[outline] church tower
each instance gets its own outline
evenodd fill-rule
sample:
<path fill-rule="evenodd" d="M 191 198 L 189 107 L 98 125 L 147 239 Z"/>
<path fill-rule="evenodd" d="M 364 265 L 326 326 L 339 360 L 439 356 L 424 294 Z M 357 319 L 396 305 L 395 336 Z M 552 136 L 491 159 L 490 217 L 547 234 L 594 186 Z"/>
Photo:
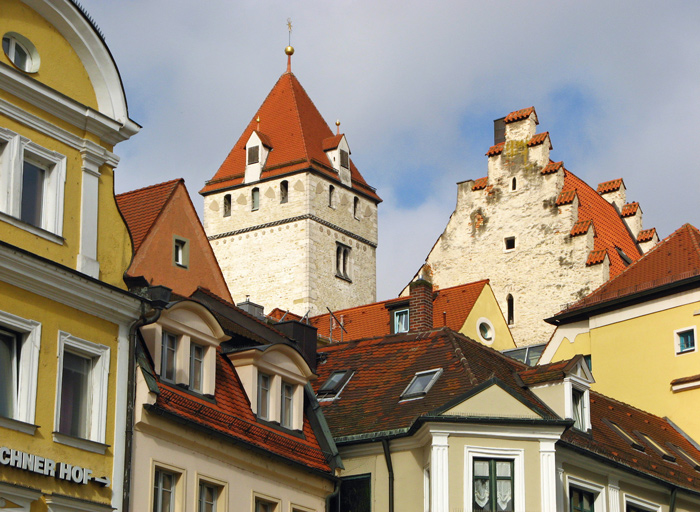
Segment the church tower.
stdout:
<path fill-rule="evenodd" d="M 269 310 L 275 307 L 301 315 L 318 313 L 374 302 L 376 298 L 377 211 L 380 198 L 353 164 L 347 139 L 337 126 L 335 135 L 327 124 L 291 70 L 292 47 L 287 47 L 288 67 L 268 95 L 219 169 L 200 192 L 204 197 L 204 226 L 234 300 L 238 303 L 247 297 Z"/>

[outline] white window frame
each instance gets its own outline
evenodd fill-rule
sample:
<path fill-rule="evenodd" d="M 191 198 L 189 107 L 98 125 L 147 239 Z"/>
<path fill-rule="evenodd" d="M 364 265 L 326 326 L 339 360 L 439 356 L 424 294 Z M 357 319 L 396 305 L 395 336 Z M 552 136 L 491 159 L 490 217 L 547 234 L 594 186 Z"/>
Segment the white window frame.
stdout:
<path fill-rule="evenodd" d="M 393 315 L 393 329 L 394 327 L 393 334 L 404 333 L 409 332 L 410 328 L 410 312 L 409 308 L 399 309 L 394 311 L 392 317 Z M 405 323 L 407 328 L 399 330 L 399 315 L 403 316 L 405 313 L 406 321 Z"/>
<path fill-rule="evenodd" d="M 198 393 L 202 393 L 203 391 L 205 368 L 206 351 L 208 347 L 190 341 L 189 375 L 189 389 Z M 195 388 L 195 383 L 193 379 L 195 362 L 199 360 L 200 366 L 200 379 L 199 386 Z M 195 356 L 195 350 L 198 348 L 202 350 L 201 359 L 197 359 Z"/>
<path fill-rule="evenodd" d="M 262 502 L 273 506 L 272 512 L 280 512 L 281 506 L 281 500 L 270 496 L 255 492 L 254 491 L 253 496 L 254 512 L 258 512 L 258 503 Z"/>
<path fill-rule="evenodd" d="M 24 36 L 15 32 L 7 32 L 1 37 L 8 38 L 10 42 L 9 52 L 4 52 L 13 65 L 22 71 L 31 74 L 36 73 L 39 69 L 41 61 L 38 51 L 32 42 Z M 15 51 L 18 44 L 28 56 L 28 64 L 25 69 L 19 66 L 15 61 L 15 55 L 10 55 L 16 52 Z"/>
<path fill-rule="evenodd" d="M 606 487 L 571 475 L 566 475 L 565 496 L 567 511 L 570 506 L 570 488 L 575 487 L 594 494 L 594 508 L 595 512 L 607 512 L 607 496 Z"/>
<path fill-rule="evenodd" d="M 649 512 L 662 512 L 662 505 L 643 499 L 636 497 L 626 493 L 623 493 L 623 510 L 625 510 L 628 504 L 636 507 L 641 508 Z"/>
<path fill-rule="evenodd" d="M 280 390 L 280 426 L 289 429 L 294 429 L 294 418 L 295 408 L 294 406 L 296 385 L 292 383 L 282 380 Z M 289 403 L 287 405 L 287 397 L 285 394 L 285 386 L 291 388 L 291 394 L 288 400 Z M 289 422 L 284 421 L 287 411 L 289 416 Z"/>
<path fill-rule="evenodd" d="M 697 352 L 698 348 L 697 330 L 695 325 L 675 330 L 674 333 L 674 343 L 675 355 L 679 356 Z M 682 351 L 680 349 L 680 333 L 686 332 L 688 331 L 692 331 L 693 335 L 694 346 L 693 349 Z"/>
<path fill-rule="evenodd" d="M 473 463 L 475 458 L 502 459 L 513 461 L 513 486 L 514 512 L 525 512 L 525 482 L 524 449 L 481 447 L 465 445 L 464 490 L 464 510 L 468 511 L 472 510 L 473 485 Z"/>
<path fill-rule="evenodd" d="M 587 431 L 591 428 L 590 411 L 590 389 L 588 384 L 574 377 L 570 376 L 564 379 L 565 391 L 565 410 L 566 418 L 574 419 L 574 406 L 573 393 L 574 389 L 583 394 L 581 402 L 582 404 L 583 412 L 582 419 L 584 423 L 582 431 Z"/>
<path fill-rule="evenodd" d="M 273 375 L 263 372 L 257 372 L 257 409 L 256 414 L 258 418 L 268 421 L 270 420 L 272 415 L 271 406 L 271 395 L 273 387 Z M 263 400 L 261 390 L 263 389 L 261 381 L 263 377 L 267 377 L 267 388 L 264 388 L 267 392 L 265 403 L 266 407 L 266 416 L 261 416 L 261 405 Z"/>
<path fill-rule="evenodd" d="M 18 388 L 16 390 L 14 414 L 12 418 L 0 418 L 0 426 L 16 430 L 33 435 L 36 428 L 34 424 L 35 419 L 38 373 L 38 364 L 41 341 L 41 323 L 30 319 L 26 319 L 4 311 L 0 311 L 0 326 L 16 333 L 21 337 L 21 351 L 20 355 Z"/>
<path fill-rule="evenodd" d="M 54 431 L 54 441 L 91 451 L 100 450 L 103 454 L 106 447 L 105 443 L 108 384 L 110 357 L 110 348 L 106 346 L 81 339 L 66 332 L 59 331 L 58 338 L 58 363 L 55 414 Z M 91 412 L 90 419 L 90 431 L 87 439 L 79 439 L 59 433 L 64 354 L 66 350 L 79 356 L 91 359 L 93 363 L 90 376 L 92 388 L 88 406 Z M 97 443 L 103 445 L 101 449 L 92 445 Z"/>
<path fill-rule="evenodd" d="M 480 340 L 485 344 L 489 346 L 493 344 L 495 340 L 496 336 L 495 328 L 488 318 L 480 317 L 476 323 L 476 328 L 477 334 Z M 480 328 L 482 324 L 487 325 L 491 333 L 491 338 L 487 339 L 483 337 L 481 332 L 481 328 Z"/>
<path fill-rule="evenodd" d="M 0 143 L 3 147 L 0 153 L 0 192 L 0 211 L 2 220 L 57 243 L 62 243 L 62 235 L 64 206 L 64 196 L 66 176 L 66 157 L 56 152 L 44 148 L 24 137 L 4 128 L 0 128 Z M 42 216 L 40 226 L 36 226 L 20 221 L 23 164 L 26 159 L 40 164 L 46 168 L 42 202 Z M 51 237 L 50 234 L 57 235 L 58 239 Z"/>

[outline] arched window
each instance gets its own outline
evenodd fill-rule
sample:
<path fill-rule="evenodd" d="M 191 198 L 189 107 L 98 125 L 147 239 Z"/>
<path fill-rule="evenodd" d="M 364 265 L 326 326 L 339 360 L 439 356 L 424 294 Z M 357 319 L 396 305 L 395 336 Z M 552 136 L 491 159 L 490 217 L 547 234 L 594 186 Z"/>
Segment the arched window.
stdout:
<path fill-rule="evenodd" d="M 280 183 L 280 203 L 287 203 L 288 201 L 288 181 L 285 180 Z"/>
<path fill-rule="evenodd" d="M 340 277 L 343 277 L 342 270 L 343 248 L 341 245 L 337 245 L 336 256 L 336 275 Z"/>
<path fill-rule="evenodd" d="M 517 182 L 515 176 L 514 178 L 513 176 L 512 181 L 511 189 L 514 191 L 517 189 Z"/>
<path fill-rule="evenodd" d="M 224 197 L 223 206 L 223 217 L 227 217 L 231 216 L 231 195 L 227 193 Z"/>
<path fill-rule="evenodd" d="M 514 300 L 513 295 L 509 294 L 506 299 L 507 303 L 507 321 L 508 325 L 513 325 L 514 323 Z"/>
<path fill-rule="evenodd" d="M 251 209 L 254 211 L 259 209 L 259 190 L 256 186 L 256 188 L 252 189 L 251 196 L 251 203 L 252 205 Z"/>
<path fill-rule="evenodd" d="M 349 278 L 348 272 L 348 268 L 349 264 L 348 264 L 350 249 L 346 247 L 343 251 L 343 273 L 344 277 Z"/>
<path fill-rule="evenodd" d="M 332 208 L 334 207 L 334 195 L 335 187 L 332 185 L 330 185 L 329 190 L 329 201 L 328 206 Z"/>
<path fill-rule="evenodd" d="M 336 249 L 336 277 L 338 277 L 350 281 L 349 271 L 350 263 L 350 256 L 351 248 L 341 243 L 337 242 Z"/>
<path fill-rule="evenodd" d="M 359 200 L 356 196 L 354 199 L 353 208 L 353 215 L 357 220 L 358 216 L 359 204 Z"/>

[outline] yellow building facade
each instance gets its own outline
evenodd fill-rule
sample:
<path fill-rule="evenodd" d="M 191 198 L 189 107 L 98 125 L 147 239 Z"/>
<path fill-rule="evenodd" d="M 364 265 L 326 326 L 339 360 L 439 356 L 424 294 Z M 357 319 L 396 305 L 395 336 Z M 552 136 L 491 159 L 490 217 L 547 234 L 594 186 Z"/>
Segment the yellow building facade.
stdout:
<path fill-rule="evenodd" d="M 129 330 L 141 311 L 141 300 L 126 291 L 122 276 L 131 261 L 132 249 L 129 235 L 114 201 L 114 170 L 119 160 L 113 146 L 137 133 L 140 127 L 129 118 L 120 75 L 99 30 L 79 5 L 69 0 L 2 0 L 0 26 L 3 50 L 0 54 L 0 274 L 0 510 L 48 511 L 121 509 L 124 472 Z"/>

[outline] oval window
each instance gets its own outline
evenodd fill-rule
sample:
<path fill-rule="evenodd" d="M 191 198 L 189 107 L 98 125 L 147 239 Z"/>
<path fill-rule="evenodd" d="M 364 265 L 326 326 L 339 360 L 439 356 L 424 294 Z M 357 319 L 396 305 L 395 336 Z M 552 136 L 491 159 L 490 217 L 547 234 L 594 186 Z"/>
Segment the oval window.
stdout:
<path fill-rule="evenodd" d="M 485 318 L 480 318 L 477 322 L 477 326 L 478 334 L 482 341 L 490 346 L 493 343 L 495 334 L 493 326 L 489 320 Z"/>
<path fill-rule="evenodd" d="M 33 44 L 26 38 L 14 32 L 8 32 L 3 36 L 2 43 L 4 52 L 12 63 L 19 69 L 25 72 L 34 73 L 38 71 L 40 62 L 39 56 Z"/>

